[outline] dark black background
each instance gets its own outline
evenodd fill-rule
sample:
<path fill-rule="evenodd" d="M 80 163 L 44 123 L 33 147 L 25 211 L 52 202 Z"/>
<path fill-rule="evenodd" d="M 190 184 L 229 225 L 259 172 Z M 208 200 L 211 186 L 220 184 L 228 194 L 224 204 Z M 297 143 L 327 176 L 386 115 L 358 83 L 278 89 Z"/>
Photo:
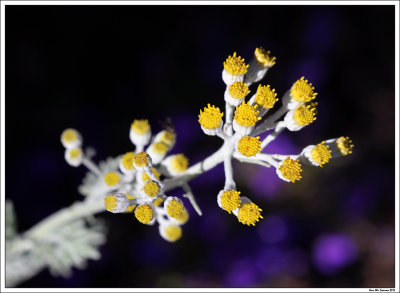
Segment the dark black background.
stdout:
<path fill-rule="evenodd" d="M 394 6 L 98 6 L 12 6 L 6 5 L 6 198 L 14 201 L 20 232 L 24 231 L 48 215 L 80 199 L 77 188 L 86 171 L 82 167 L 75 169 L 63 162 L 64 151 L 58 139 L 64 128 L 74 127 L 83 134 L 85 144 L 97 148 L 96 161 L 131 150 L 128 132 L 133 119 L 149 118 L 155 132 L 160 129 L 158 121 L 170 117 L 176 122 L 179 138 L 174 152 L 184 152 L 194 163 L 212 153 L 220 144 L 217 138 L 204 136 L 197 122 L 198 111 L 209 102 L 223 108 L 224 85 L 221 79 L 222 62 L 235 51 L 249 61 L 257 45 L 269 49 L 278 61 L 263 81 L 273 86 L 280 97 L 302 74 L 314 84 L 318 93 L 319 112 L 317 121 L 300 132 L 284 134 L 298 152 L 307 145 L 343 135 L 350 136 L 355 144 L 354 155 L 323 168 L 307 168 L 302 182 L 282 185 L 274 197 L 251 194 L 246 171 L 235 173 L 241 189 L 264 209 L 264 215 L 279 215 L 287 223 L 289 234 L 285 241 L 273 244 L 276 249 L 297 248 L 304 252 L 307 271 L 300 276 L 292 276 L 285 270 L 264 274 L 250 263 L 268 244 L 263 243 L 254 228 L 245 227 L 218 208 L 215 198 L 223 183 L 223 170 L 219 167 L 213 180 L 205 175 L 194 180 L 193 188 L 205 213 L 200 219 L 190 207 L 191 221 L 185 226 L 183 238 L 176 244 L 164 243 L 155 228 L 141 225 L 127 215 L 102 214 L 109 228 L 108 243 L 102 247 L 102 260 L 90 263 L 85 271 L 75 270 L 71 279 L 54 278 L 46 271 L 20 285 L 24 287 L 214 287 L 244 286 L 268 287 L 394 287 L 393 239 L 394 221 Z M 316 238 L 325 233 L 343 233 L 355 240 L 359 251 L 356 262 L 332 275 L 324 275 L 313 263 L 311 256 Z M 243 262 L 253 269 L 241 284 L 233 281 L 232 267 L 242 267 Z M 354 189 L 362 196 L 357 201 L 346 204 Z M 377 238 L 382 239 L 384 254 L 372 244 Z"/>

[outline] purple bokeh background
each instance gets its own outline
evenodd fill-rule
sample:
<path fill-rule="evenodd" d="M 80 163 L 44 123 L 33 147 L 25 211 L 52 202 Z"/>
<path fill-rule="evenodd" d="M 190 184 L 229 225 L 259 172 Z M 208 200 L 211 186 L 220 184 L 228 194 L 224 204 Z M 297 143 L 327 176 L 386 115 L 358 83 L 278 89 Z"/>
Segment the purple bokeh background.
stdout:
<path fill-rule="evenodd" d="M 86 171 L 82 168 L 71 168 L 63 161 L 64 151 L 59 141 L 60 132 L 69 126 L 79 129 L 87 146 L 97 149 L 96 161 L 132 150 L 127 131 L 133 119 L 149 118 L 154 133 L 161 129 L 159 122 L 171 116 L 178 132 L 178 141 L 171 153 L 186 153 L 192 165 L 213 153 L 222 143 L 218 138 L 205 136 L 198 125 L 197 118 L 200 109 L 210 103 L 224 109 L 222 73 L 222 61 L 235 50 L 248 61 L 257 45 L 270 49 L 278 61 L 262 82 L 271 84 L 280 97 L 294 81 L 303 75 L 314 84 L 318 93 L 318 120 L 297 133 L 283 132 L 264 152 L 285 154 L 299 153 L 304 146 L 343 135 L 352 137 L 355 147 L 353 155 L 330 163 L 323 168 L 305 167 L 302 181 L 295 184 L 280 181 L 274 169 L 234 162 L 234 174 L 239 190 L 262 208 L 264 219 L 254 227 L 246 227 L 217 206 L 216 197 L 224 182 L 223 165 L 219 166 L 192 180 L 191 185 L 204 214 L 200 218 L 186 200 L 191 219 L 183 229 L 183 239 L 173 244 L 163 241 L 156 228 L 138 224 L 131 215 L 99 214 L 108 226 L 107 243 L 101 247 L 102 258 L 98 261 L 90 261 L 86 270 L 75 270 L 71 278 L 53 278 L 47 270 L 20 285 L 27 288 L 42 287 L 300 287 L 394 287 L 394 7 L 386 6 L 93 6 L 7 6 L 6 15 L 6 198 L 14 201 L 20 232 L 25 231 L 50 214 L 82 198 L 76 190 Z M 184 193 L 178 188 L 169 194 L 180 196 Z"/>

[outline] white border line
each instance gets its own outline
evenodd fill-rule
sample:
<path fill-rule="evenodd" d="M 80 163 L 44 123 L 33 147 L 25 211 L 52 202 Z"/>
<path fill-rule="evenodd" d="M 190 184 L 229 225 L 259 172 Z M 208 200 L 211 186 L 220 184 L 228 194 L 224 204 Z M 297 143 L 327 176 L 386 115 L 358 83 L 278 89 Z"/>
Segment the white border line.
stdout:
<path fill-rule="evenodd" d="M 5 281 L 5 44 L 5 8 L 3 3 L 1 3 L 1 90 L 0 94 L 1 108 L 1 151 L 0 153 L 1 157 L 0 161 L 1 163 L 1 167 L 0 171 L 1 175 L 1 185 L 0 183 L 1 191 L 1 251 L 1 268 L 0 266 L 1 274 L 1 287 L 0 291 L 4 291 Z"/>
<path fill-rule="evenodd" d="M 399 92 L 399 61 L 400 63 L 399 54 L 399 24 L 399 3 L 397 2 L 395 6 L 395 71 L 395 134 L 395 280 L 396 292 L 400 291 L 399 288 L 400 284 L 399 283 L 399 243 L 399 194 L 399 157 L 399 106 L 400 108 L 399 99 L 400 99 Z"/>
<path fill-rule="evenodd" d="M 189 1 L 185 0 L 179 1 L 155 1 L 151 0 L 145 1 L 73 1 L 51 1 L 53 0 L 45 1 L 9 1 L 1 1 L 3 5 L 393 5 L 397 6 L 397 1 L 348 1 L 344 0 L 330 1 L 322 1 L 316 0 L 312 1 L 303 1 L 299 0 L 295 1 L 256 1 L 217 1 L 212 0 L 196 1 Z"/>
<path fill-rule="evenodd" d="M 330 288 L 326 289 L 322 288 L 255 288 L 257 289 L 251 288 L 167 288 L 163 289 L 157 288 L 140 288 L 126 289 L 104 288 L 84 289 L 78 288 L 60 289 L 56 288 L 52 289 L 35 289 L 18 288 L 14 289 L 7 289 L 7 291 L 1 291 L 4 292 L 68 292 L 75 291 L 79 292 L 373 292 L 374 288 L 370 291 L 370 288 Z M 389 292 L 390 288 L 387 288 L 387 292 Z M 391 292 L 398 292 L 397 290 Z M 385 292 L 383 291 L 376 291 L 379 292 Z"/>
<path fill-rule="evenodd" d="M 52 288 L 48 289 L 42 288 L 37 289 L 19 288 L 5 288 L 5 211 L 5 145 L 4 141 L 5 137 L 5 28 L 5 5 L 391 5 L 395 6 L 395 143 L 396 147 L 395 152 L 395 292 L 399 292 L 399 199 L 399 97 L 399 5 L 398 1 L 284 1 L 250 1 L 246 2 L 240 1 L 131 1 L 19 1 L 1 1 L 1 99 L 1 177 L 1 200 L 1 270 L 1 292 L 69 292 L 73 291 L 86 292 L 186 292 L 244 292 L 336 292 L 340 291 L 349 292 L 370 292 L 368 288 L 254 288 L 134 288 L 126 289 L 104 288 L 93 288 L 89 289 L 79 288 Z"/>

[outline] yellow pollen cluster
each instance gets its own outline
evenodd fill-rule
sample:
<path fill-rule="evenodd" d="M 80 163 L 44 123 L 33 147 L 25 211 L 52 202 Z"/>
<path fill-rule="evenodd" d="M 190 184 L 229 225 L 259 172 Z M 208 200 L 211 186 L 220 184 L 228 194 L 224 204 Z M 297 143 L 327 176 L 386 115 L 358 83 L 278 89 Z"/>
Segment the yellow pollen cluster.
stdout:
<path fill-rule="evenodd" d="M 161 197 L 157 197 L 153 202 L 154 205 L 156 206 L 160 206 L 163 202 L 164 201 Z"/>
<path fill-rule="evenodd" d="M 133 212 L 134 208 L 135 210 L 136 205 L 132 205 L 130 206 L 126 209 L 125 213 L 128 213 Z M 129 200 L 133 200 L 135 197 L 133 195 L 127 194 L 126 195 Z"/>
<path fill-rule="evenodd" d="M 174 143 L 176 136 L 177 135 L 169 131 L 165 130 L 161 133 L 163 134 L 160 137 L 160 141 L 164 143 L 168 146 L 170 146 Z"/>
<path fill-rule="evenodd" d="M 308 83 L 308 80 L 304 79 L 304 76 L 303 76 L 293 84 L 291 91 L 291 96 L 295 101 L 300 102 L 308 102 L 316 98 L 317 93 L 315 91 L 314 93 L 314 88 L 311 83 Z"/>
<path fill-rule="evenodd" d="M 182 230 L 180 226 L 174 225 L 169 225 L 165 228 L 164 233 L 165 231 L 165 236 L 169 241 L 174 242 L 181 238 L 182 234 Z"/>
<path fill-rule="evenodd" d="M 143 167 L 149 163 L 149 159 L 147 153 L 145 152 L 139 152 L 141 153 L 136 154 L 134 158 L 134 161 L 137 166 L 142 167 Z"/>
<path fill-rule="evenodd" d="M 152 181 L 148 182 L 146 182 L 143 188 L 144 191 L 148 196 L 153 197 L 158 194 L 159 188 L 158 184 L 156 182 Z"/>
<path fill-rule="evenodd" d="M 283 177 L 284 177 L 294 183 L 296 180 L 300 180 L 302 178 L 301 173 L 302 172 L 301 165 L 299 162 L 299 160 L 295 160 L 291 159 L 289 157 L 284 160 L 283 164 L 279 167 L 279 171 L 282 173 Z"/>
<path fill-rule="evenodd" d="M 150 222 L 153 218 L 153 212 L 152 208 L 148 205 L 139 205 L 135 210 L 135 216 L 138 220 L 140 222 L 144 224 L 146 224 Z"/>
<path fill-rule="evenodd" d="M 62 134 L 62 140 L 68 143 L 76 141 L 78 139 L 78 135 L 76 131 L 72 129 L 66 129 Z"/>
<path fill-rule="evenodd" d="M 248 157 L 253 156 L 260 152 L 261 148 L 261 143 L 259 139 L 261 137 L 256 137 L 244 136 L 239 140 L 238 145 L 238 151 L 243 155 Z"/>
<path fill-rule="evenodd" d="M 175 218 L 179 218 L 181 215 L 183 211 L 183 207 L 184 208 L 182 203 L 176 200 L 172 200 L 168 203 L 167 208 L 167 212 L 169 216 Z"/>
<path fill-rule="evenodd" d="M 82 152 L 80 148 L 75 148 L 70 150 L 70 155 L 71 159 L 74 159 L 80 156 Z"/>
<path fill-rule="evenodd" d="M 229 56 L 223 64 L 226 71 L 232 75 L 243 75 L 247 73 L 247 70 L 249 66 L 245 64 L 245 60 L 239 56 L 237 58 L 236 53 L 234 51 L 233 56 Z"/>
<path fill-rule="evenodd" d="M 255 49 L 254 56 L 258 62 L 259 63 L 264 67 L 269 67 L 273 66 L 276 62 L 276 57 L 271 57 L 270 55 L 270 51 L 266 51 L 264 48 L 260 47 Z"/>
<path fill-rule="evenodd" d="M 147 119 L 142 119 L 144 120 L 134 120 L 132 124 L 131 125 L 131 129 L 136 133 L 140 135 L 142 135 L 146 133 L 150 130 L 150 126 Z"/>
<path fill-rule="evenodd" d="M 155 168 L 151 168 L 151 170 L 152 170 L 155 177 L 159 180 L 161 175 Z M 151 179 L 147 173 L 143 173 L 142 175 L 142 179 L 144 183 L 145 182 L 149 180 L 151 180 Z"/>
<path fill-rule="evenodd" d="M 314 101 L 311 101 L 303 104 L 308 107 L 309 107 L 310 110 L 314 112 L 315 116 L 316 115 L 318 114 L 318 112 L 317 108 L 318 102 Z"/>
<path fill-rule="evenodd" d="M 278 98 L 276 98 L 277 94 L 274 89 L 270 89 L 270 85 L 265 86 L 261 85 L 259 85 L 257 91 L 255 99 L 256 103 L 260 106 L 267 109 L 268 108 L 273 108 L 274 105 L 277 100 L 278 102 Z"/>
<path fill-rule="evenodd" d="M 239 99 L 241 99 L 247 96 L 250 92 L 250 91 L 247 84 L 241 81 L 239 82 L 235 82 L 231 85 L 229 87 L 229 94 L 230 94 L 232 98 Z"/>
<path fill-rule="evenodd" d="M 152 145 L 152 151 L 154 151 L 154 153 L 162 155 L 166 154 L 166 153 L 168 150 L 168 145 L 163 142 L 157 142 Z"/>
<path fill-rule="evenodd" d="M 331 155 L 331 151 L 327 145 L 326 146 L 325 141 L 324 141 L 312 148 L 311 155 L 312 159 L 318 163 L 319 163 L 320 167 L 329 162 L 330 158 L 332 157 Z"/>
<path fill-rule="evenodd" d="M 199 119 L 199 122 L 204 128 L 209 129 L 213 129 L 217 128 L 220 124 L 224 113 L 220 111 L 219 107 L 212 106 L 211 107 L 209 103 L 208 106 L 204 108 L 204 112 L 203 113 L 200 109 L 200 114 L 198 115 Z"/>
<path fill-rule="evenodd" d="M 188 211 L 184 208 L 181 214 L 181 215 L 176 218 L 175 219 L 182 224 L 184 224 L 188 221 L 189 217 Z"/>
<path fill-rule="evenodd" d="M 114 195 L 110 194 L 111 195 L 107 195 L 107 196 L 104 200 L 105 209 L 110 212 L 114 210 L 116 208 L 117 204 L 117 199 Z"/>
<path fill-rule="evenodd" d="M 262 118 L 257 116 L 259 112 L 256 108 L 257 107 L 252 106 L 248 103 L 246 103 L 243 101 L 241 105 L 237 106 L 236 109 L 234 117 L 235 121 L 240 125 L 249 127 L 250 126 L 254 126 L 258 120 Z"/>
<path fill-rule="evenodd" d="M 186 156 L 182 154 L 178 154 L 173 157 L 171 161 L 171 165 L 173 170 L 179 172 L 183 172 L 187 169 L 189 162 L 187 157 Z"/>
<path fill-rule="evenodd" d="M 104 180 L 106 184 L 106 185 L 111 186 L 115 186 L 119 183 L 120 179 L 118 173 L 114 172 L 109 172 L 104 176 Z"/>
<path fill-rule="evenodd" d="M 352 143 L 352 139 L 351 141 L 349 137 L 341 137 L 336 140 L 336 144 L 342 155 L 346 155 L 351 154 L 354 146 Z"/>
<path fill-rule="evenodd" d="M 122 157 L 121 161 L 124 168 L 128 170 L 133 170 L 134 168 L 133 164 L 134 154 L 133 152 L 128 152 Z"/>
<path fill-rule="evenodd" d="M 315 114 L 316 108 L 311 107 L 311 105 L 305 106 L 306 105 L 301 105 L 297 107 L 297 108 L 294 112 L 293 117 L 296 123 L 300 125 L 307 125 L 311 123 L 316 120 Z"/>
<path fill-rule="evenodd" d="M 235 190 L 226 190 L 228 191 L 224 191 L 221 197 L 221 204 L 223 209 L 230 213 L 234 210 L 238 208 L 240 205 L 241 200 L 239 194 L 241 193 Z"/>
<path fill-rule="evenodd" d="M 247 225 L 251 225 L 255 226 L 255 223 L 259 221 L 260 217 L 262 219 L 261 213 L 259 213 L 263 210 L 259 208 L 256 204 L 252 203 L 246 203 L 248 204 L 243 204 L 239 209 L 238 214 L 238 218 L 239 222 L 240 222 Z"/>

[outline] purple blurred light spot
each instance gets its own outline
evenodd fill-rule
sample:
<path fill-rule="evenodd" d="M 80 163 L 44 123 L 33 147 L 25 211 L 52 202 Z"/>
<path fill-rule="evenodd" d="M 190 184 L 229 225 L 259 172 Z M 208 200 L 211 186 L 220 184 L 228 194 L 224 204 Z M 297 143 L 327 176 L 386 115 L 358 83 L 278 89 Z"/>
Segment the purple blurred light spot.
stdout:
<path fill-rule="evenodd" d="M 171 245 L 165 241 L 162 240 L 160 235 L 160 239 L 158 241 L 154 241 L 154 239 L 149 239 L 139 240 L 135 241 L 131 248 L 131 258 L 135 263 L 148 265 L 149 264 L 156 264 L 159 266 L 163 266 L 170 261 L 173 257 L 173 253 L 171 250 Z M 136 252 L 140 251 L 140 253 Z"/>
<path fill-rule="evenodd" d="M 204 217 L 198 231 L 202 236 L 203 239 L 212 242 L 219 242 L 224 240 L 227 232 L 227 223 L 221 219 L 221 210 L 216 206 L 207 208 L 207 217 Z M 214 205 L 217 205 L 216 200 Z"/>
<path fill-rule="evenodd" d="M 267 168 L 259 166 L 256 171 L 255 175 L 249 178 L 250 183 L 249 187 L 254 194 L 261 195 L 267 197 L 273 197 L 277 196 L 279 190 L 285 182 L 280 179 L 277 175 L 274 167 Z M 281 133 L 278 138 L 269 144 L 263 152 L 271 154 L 295 154 L 299 152 L 295 146 L 292 140 L 285 133 Z"/>
<path fill-rule="evenodd" d="M 369 184 L 363 181 L 358 185 L 357 185 L 343 203 L 345 211 L 350 218 L 357 218 L 361 217 L 368 212 L 374 207 L 379 195 L 377 188 L 374 181 L 369 181 L 375 184 Z"/>
<path fill-rule="evenodd" d="M 193 187 L 199 187 L 210 186 L 216 184 L 221 184 L 223 188 L 223 183 L 225 179 L 224 170 L 223 164 L 220 164 L 215 167 L 200 175 L 192 180 L 190 185 Z M 215 193 L 215 198 L 220 190 L 216 191 L 212 191 Z"/>
<path fill-rule="evenodd" d="M 285 133 L 281 133 L 278 137 L 267 146 L 263 151 L 263 153 L 278 154 L 294 154 L 298 152 L 299 151 L 289 136 Z"/>
<path fill-rule="evenodd" d="M 262 221 L 258 227 L 257 231 L 258 231 L 260 237 L 264 242 L 272 244 L 272 243 L 276 243 L 283 240 L 286 237 L 287 233 L 287 229 L 286 224 L 283 219 L 277 216 L 271 215 L 266 218 Z"/>
<path fill-rule="evenodd" d="M 257 257 L 256 261 L 256 265 L 259 271 L 265 276 L 273 276 L 278 274 L 285 270 L 286 264 L 286 260 L 284 255 L 280 249 L 273 247 L 269 247 L 260 251 L 260 253 Z"/>
<path fill-rule="evenodd" d="M 182 152 L 187 151 L 187 145 L 191 144 L 201 137 L 202 133 L 203 134 L 200 127 L 193 127 L 198 125 L 196 118 L 197 116 L 190 113 L 180 113 L 175 115 L 172 121 L 177 133 L 177 142 L 173 148 L 172 153 Z"/>
<path fill-rule="evenodd" d="M 255 175 L 250 178 L 250 182 L 249 187 L 254 194 L 270 198 L 276 197 L 280 188 L 281 188 L 284 183 L 277 175 L 274 167 L 266 168 L 261 166 L 257 168 Z"/>
<path fill-rule="evenodd" d="M 349 236 L 342 234 L 327 234 L 319 237 L 314 245 L 313 250 L 313 262 L 317 269 L 323 274 L 327 275 L 331 275 L 335 274 L 347 266 L 354 262 L 355 259 L 357 258 L 358 250 L 355 243 Z"/>

